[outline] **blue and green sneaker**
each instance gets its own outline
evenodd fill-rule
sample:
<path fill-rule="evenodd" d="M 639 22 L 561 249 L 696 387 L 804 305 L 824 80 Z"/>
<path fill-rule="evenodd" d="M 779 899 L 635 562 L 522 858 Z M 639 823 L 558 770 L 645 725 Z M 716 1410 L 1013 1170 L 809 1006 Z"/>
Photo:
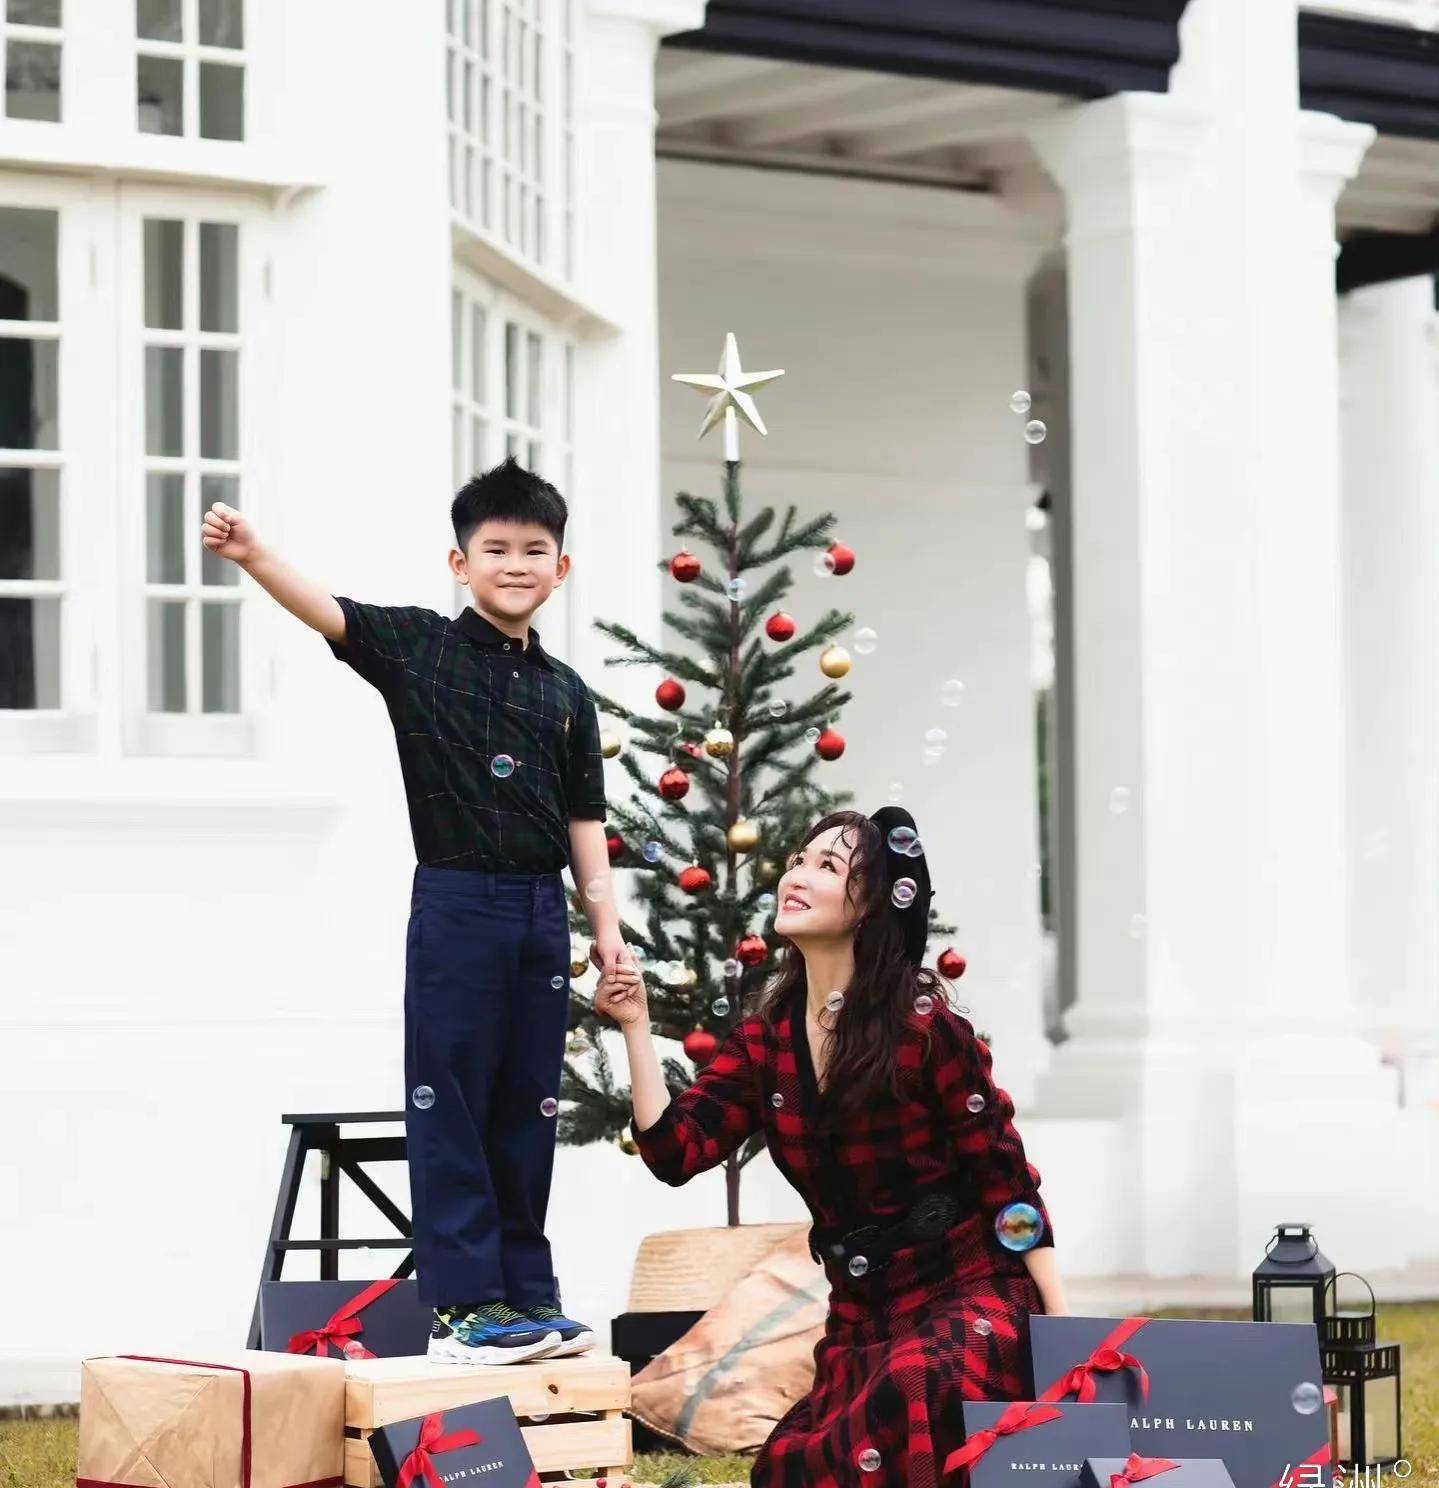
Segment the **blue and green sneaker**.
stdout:
<path fill-rule="evenodd" d="M 517 1363 L 556 1354 L 562 1350 L 563 1339 L 559 1329 L 529 1318 L 499 1299 L 479 1304 L 460 1304 L 435 1309 L 427 1352 L 428 1361 L 442 1363 L 495 1365 Z"/>
<path fill-rule="evenodd" d="M 528 1316 L 533 1324 L 556 1331 L 562 1341 L 549 1357 L 571 1356 L 586 1353 L 595 1346 L 596 1336 L 589 1327 L 568 1317 L 557 1307 L 550 1305 L 541 1305 L 531 1309 Z"/>

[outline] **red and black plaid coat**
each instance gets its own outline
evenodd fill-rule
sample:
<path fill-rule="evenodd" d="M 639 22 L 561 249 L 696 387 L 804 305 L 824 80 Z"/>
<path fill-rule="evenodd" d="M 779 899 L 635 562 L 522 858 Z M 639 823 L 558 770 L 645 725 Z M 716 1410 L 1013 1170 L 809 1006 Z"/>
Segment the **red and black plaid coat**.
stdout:
<path fill-rule="evenodd" d="M 940 1240 L 902 1250 L 886 1265 L 855 1278 L 846 1263 L 827 1263 L 832 1295 L 825 1332 L 815 1351 L 815 1386 L 778 1423 L 756 1460 L 751 1480 L 755 1488 L 938 1488 L 946 1456 L 963 1440 L 959 1400 L 1010 1400 L 1024 1397 L 1020 1352 L 1024 1313 L 1042 1310 L 1041 1298 L 1021 1256 L 1004 1248 L 995 1236 L 993 1217 L 1011 1201 L 1032 1203 L 1046 1220 L 1039 1245 L 1053 1244 L 1052 1228 L 1038 1191 L 1040 1176 L 1026 1161 L 1009 1096 L 992 1082 L 990 1053 L 970 1023 L 938 998 L 926 1015 L 916 1014 L 899 1050 L 902 1098 L 886 1097 L 828 1137 L 816 1130 L 818 1090 L 804 1027 L 804 987 L 771 1023 L 757 1016 L 741 1021 L 689 1089 L 674 1099 L 654 1126 L 634 1135 L 647 1166 L 664 1181 L 676 1186 L 719 1164 L 751 1134 L 763 1129 L 775 1164 L 804 1199 L 817 1226 L 845 1228 L 907 1211 L 920 1193 L 941 1187 L 970 1193 L 972 1212 Z"/>

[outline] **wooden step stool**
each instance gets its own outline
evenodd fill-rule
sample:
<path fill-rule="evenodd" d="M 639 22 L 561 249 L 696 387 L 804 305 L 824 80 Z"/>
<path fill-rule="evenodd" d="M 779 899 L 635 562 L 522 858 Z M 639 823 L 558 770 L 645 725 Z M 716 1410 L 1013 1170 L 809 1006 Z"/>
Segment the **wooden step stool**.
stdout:
<path fill-rule="evenodd" d="M 608 1355 L 593 1353 L 584 1356 L 497 1366 L 433 1365 L 422 1356 L 346 1361 L 345 1414 L 345 1483 L 351 1488 L 381 1488 L 381 1481 L 367 1439 L 377 1427 L 501 1395 L 509 1398 L 538 1473 L 545 1474 L 575 1469 L 594 1470 L 614 1483 L 626 1480 L 632 1463 L 629 1365 Z"/>

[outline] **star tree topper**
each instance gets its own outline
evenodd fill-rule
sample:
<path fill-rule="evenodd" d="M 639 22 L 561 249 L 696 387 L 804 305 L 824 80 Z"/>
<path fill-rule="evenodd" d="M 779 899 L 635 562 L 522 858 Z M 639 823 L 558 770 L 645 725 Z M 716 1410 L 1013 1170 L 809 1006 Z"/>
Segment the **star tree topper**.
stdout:
<path fill-rule="evenodd" d="M 725 460 L 730 463 L 739 461 L 738 416 L 763 436 L 767 430 L 750 390 L 764 386 L 784 375 L 783 369 L 747 374 L 742 369 L 736 338 L 728 332 L 717 375 L 701 374 L 674 374 L 671 379 L 712 395 L 697 437 L 701 438 L 723 419 L 724 424 Z"/>

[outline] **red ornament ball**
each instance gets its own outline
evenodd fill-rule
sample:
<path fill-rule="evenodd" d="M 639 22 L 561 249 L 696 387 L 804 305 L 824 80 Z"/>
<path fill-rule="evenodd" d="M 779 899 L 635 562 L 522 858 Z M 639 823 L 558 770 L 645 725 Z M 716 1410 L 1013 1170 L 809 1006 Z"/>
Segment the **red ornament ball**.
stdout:
<path fill-rule="evenodd" d="M 682 550 L 671 559 L 669 566 L 672 575 L 679 583 L 689 583 L 698 577 L 701 571 L 701 563 L 698 557 L 686 550 Z"/>
<path fill-rule="evenodd" d="M 677 681 L 665 678 L 656 689 L 655 697 L 658 705 L 668 711 L 676 711 L 684 705 L 686 695 L 684 687 Z"/>
<path fill-rule="evenodd" d="M 817 754 L 826 761 L 836 761 L 845 751 L 846 741 L 838 731 L 828 727 L 821 734 L 814 746 Z"/>
<path fill-rule="evenodd" d="M 718 1039 L 714 1034 L 697 1026 L 683 1040 L 684 1052 L 696 1066 L 704 1066 L 712 1060 L 718 1048 Z"/>
<path fill-rule="evenodd" d="M 763 936 L 753 933 L 741 939 L 737 947 L 736 955 L 744 966 L 753 968 L 763 964 L 769 953 L 768 945 Z"/>
<path fill-rule="evenodd" d="M 661 774 L 658 783 L 658 788 L 662 797 L 669 801 L 678 801 L 686 795 L 690 788 L 690 780 L 688 775 L 676 766 L 673 766 Z"/>
<path fill-rule="evenodd" d="M 782 611 L 777 611 L 768 618 L 765 625 L 765 630 L 768 637 L 775 642 L 787 642 L 796 634 L 797 625 L 793 617 Z"/>
<path fill-rule="evenodd" d="M 626 844 L 621 836 L 617 833 L 611 833 L 606 836 L 606 843 L 609 859 L 612 863 L 616 861 L 626 853 Z"/>
<path fill-rule="evenodd" d="M 939 955 L 937 962 L 937 968 L 940 974 L 950 980 L 956 980 L 962 977 L 967 967 L 967 962 L 965 957 L 952 948 L 948 948 Z"/>
<path fill-rule="evenodd" d="M 694 895 L 704 892 L 711 887 L 713 880 L 709 871 L 698 865 L 692 865 L 681 871 L 678 880 L 680 888 L 687 893 Z"/>
<path fill-rule="evenodd" d="M 847 545 L 841 542 L 835 542 L 828 550 L 829 555 L 833 562 L 833 573 L 838 576 L 846 575 L 853 569 L 856 561 L 855 551 Z"/>

